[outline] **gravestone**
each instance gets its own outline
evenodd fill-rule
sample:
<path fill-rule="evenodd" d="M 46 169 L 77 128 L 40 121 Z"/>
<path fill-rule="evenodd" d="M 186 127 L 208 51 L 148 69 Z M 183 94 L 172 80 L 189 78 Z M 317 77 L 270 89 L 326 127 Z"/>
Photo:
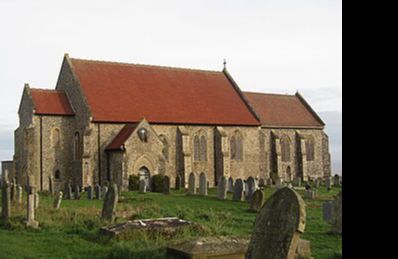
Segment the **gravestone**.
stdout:
<path fill-rule="evenodd" d="M 69 199 L 73 199 L 73 194 L 72 187 L 71 183 L 68 183 L 66 189 L 66 197 L 64 198 Z"/>
<path fill-rule="evenodd" d="M 175 190 L 180 190 L 181 186 L 181 179 L 180 175 L 177 175 L 176 179 L 175 180 Z"/>
<path fill-rule="evenodd" d="M 244 199 L 243 186 L 244 183 L 243 182 L 241 179 L 237 179 L 235 182 L 235 184 L 233 196 L 233 201 L 242 201 Z"/>
<path fill-rule="evenodd" d="M 310 200 L 315 200 L 317 197 L 317 189 L 309 189 L 305 191 L 305 198 L 312 199 Z"/>
<path fill-rule="evenodd" d="M 208 194 L 207 178 L 206 174 L 202 172 L 199 177 L 199 194 L 205 196 L 209 195 Z"/>
<path fill-rule="evenodd" d="M 22 204 L 23 194 L 23 189 L 19 184 L 17 187 L 16 200 L 18 204 Z"/>
<path fill-rule="evenodd" d="M 63 194 L 62 190 L 61 192 L 59 192 L 56 196 L 54 200 L 53 207 L 54 209 L 58 210 L 60 207 L 62 200 Z"/>
<path fill-rule="evenodd" d="M 74 198 L 75 200 L 79 200 L 81 197 L 80 191 L 80 187 L 79 185 L 75 185 L 74 188 Z"/>
<path fill-rule="evenodd" d="M 246 202 L 247 200 L 250 204 L 252 196 L 256 189 L 256 185 L 255 181 L 253 177 L 248 177 L 247 182 L 247 189 L 245 190 L 246 198 Z"/>
<path fill-rule="evenodd" d="M 333 213 L 332 211 L 333 216 L 332 221 L 332 225 L 331 232 L 334 233 L 342 234 L 342 191 L 340 191 L 338 195 L 335 198 L 333 202 Z"/>
<path fill-rule="evenodd" d="M 267 186 L 271 187 L 273 184 L 272 178 L 268 178 L 267 181 Z"/>
<path fill-rule="evenodd" d="M 261 179 L 260 177 L 258 186 L 261 187 L 265 187 L 266 183 L 264 179 L 262 177 Z"/>
<path fill-rule="evenodd" d="M 87 188 L 87 199 L 92 200 L 94 195 L 93 194 L 93 188 L 90 184 Z"/>
<path fill-rule="evenodd" d="M 109 187 L 108 191 L 105 196 L 103 204 L 102 215 L 102 220 L 108 221 L 112 223 L 114 222 L 116 214 L 116 208 L 118 200 L 119 195 L 118 194 L 118 188 L 116 184 L 114 184 Z"/>
<path fill-rule="evenodd" d="M 278 190 L 279 189 L 283 187 L 282 180 L 280 177 L 277 177 L 275 180 L 275 186 Z"/>
<path fill-rule="evenodd" d="M 106 185 L 102 187 L 102 196 L 105 196 L 108 191 L 108 185 L 107 187 Z"/>
<path fill-rule="evenodd" d="M 139 182 L 139 192 L 142 193 L 146 193 L 147 189 L 147 185 L 145 180 L 143 179 L 142 178 Z"/>
<path fill-rule="evenodd" d="M 330 190 L 332 186 L 332 182 L 330 177 L 327 177 L 325 180 L 326 189 L 329 191 Z"/>
<path fill-rule="evenodd" d="M 49 178 L 49 191 L 51 195 L 54 195 L 55 190 L 54 189 L 54 180 L 52 175 L 50 175 Z"/>
<path fill-rule="evenodd" d="M 27 202 L 27 216 L 26 225 L 27 227 L 38 228 L 39 224 L 35 219 L 35 211 L 36 207 L 38 204 L 37 193 L 35 188 L 33 187 L 32 186 L 28 193 Z"/>
<path fill-rule="evenodd" d="M 99 184 L 96 184 L 94 188 L 95 198 L 95 199 L 99 200 L 103 199 L 102 198 L 101 188 Z"/>
<path fill-rule="evenodd" d="M 252 198 L 250 204 L 250 208 L 247 210 L 250 212 L 258 212 L 261 207 L 263 204 L 264 199 L 264 195 L 263 191 L 259 190 L 257 190 L 253 193 Z"/>
<path fill-rule="evenodd" d="M 34 195 L 34 208 L 35 210 L 38 209 L 39 203 L 40 198 L 38 192 L 35 192 Z"/>
<path fill-rule="evenodd" d="M 324 202 L 322 207 L 323 213 L 323 220 L 329 222 L 332 220 L 333 216 L 333 201 L 327 201 L 325 202 Z"/>
<path fill-rule="evenodd" d="M 2 185 L 2 218 L 6 220 L 10 218 L 11 216 L 11 196 L 10 198 L 11 193 L 11 189 L 10 184 L 8 181 L 4 181 Z"/>
<path fill-rule="evenodd" d="M 189 176 L 188 187 L 188 193 L 189 195 L 193 195 L 196 194 L 196 182 L 195 175 L 192 171 Z"/>
<path fill-rule="evenodd" d="M 297 187 L 301 187 L 302 184 L 301 177 L 295 177 L 293 180 L 293 186 Z"/>
<path fill-rule="evenodd" d="M 335 186 L 339 186 L 339 184 L 340 178 L 338 174 L 335 174 L 334 178 L 333 176 L 333 185 Z"/>
<path fill-rule="evenodd" d="M 227 178 L 225 176 L 221 176 L 219 179 L 217 189 L 217 198 L 221 200 L 223 200 L 227 199 Z"/>
<path fill-rule="evenodd" d="M 319 188 L 320 184 L 320 182 L 318 178 L 315 178 L 314 181 L 314 186 L 315 188 Z"/>
<path fill-rule="evenodd" d="M 299 194 L 292 189 L 286 187 L 278 190 L 270 197 L 261 209 L 256 218 L 254 229 L 245 258 L 252 259 L 294 259 L 297 249 L 300 235 L 304 232 L 306 221 L 306 217 L 305 204 Z"/>
<path fill-rule="evenodd" d="M 163 194 L 170 194 L 170 178 L 168 176 L 164 176 L 163 181 Z"/>
<path fill-rule="evenodd" d="M 228 185 L 227 192 L 229 193 L 233 193 L 234 186 L 234 182 L 232 177 L 229 177 L 228 181 Z"/>

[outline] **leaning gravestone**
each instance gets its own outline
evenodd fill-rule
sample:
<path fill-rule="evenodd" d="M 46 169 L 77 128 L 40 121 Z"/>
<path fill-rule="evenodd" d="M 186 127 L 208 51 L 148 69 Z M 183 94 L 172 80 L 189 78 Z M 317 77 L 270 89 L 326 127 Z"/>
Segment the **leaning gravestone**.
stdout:
<path fill-rule="evenodd" d="M 189 176 L 188 185 L 188 193 L 189 195 L 193 195 L 196 194 L 196 182 L 195 175 L 192 171 Z"/>
<path fill-rule="evenodd" d="M 93 194 L 93 188 L 90 184 L 87 188 L 87 199 L 92 200 L 94 195 Z"/>
<path fill-rule="evenodd" d="M 175 180 L 175 190 L 180 190 L 181 186 L 181 178 L 178 174 Z"/>
<path fill-rule="evenodd" d="M 208 195 L 207 180 L 206 174 L 203 172 L 202 172 L 199 177 L 199 194 L 203 196 L 207 196 Z"/>
<path fill-rule="evenodd" d="M 232 193 L 233 193 L 234 186 L 234 182 L 232 177 L 229 177 L 228 181 L 228 185 L 227 192 Z"/>
<path fill-rule="evenodd" d="M 250 204 L 250 209 L 249 207 L 248 212 L 258 212 L 261 207 L 263 204 L 264 199 L 264 195 L 263 191 L 259 190 L 257 190 L 253 193 L 252 198 Z"/>
<path fill-rule="evenodd" d="M 244 197 L 243 192 L 243 184 L 244 184 L 242 180 L 241 179 L 237 179 L 235 182 L 235 184 L 233 196 L 233 201 L 242 201 Z"/>
<path fill-rule="evenodd" d="M 105 196 L 103 204 L 102 215 L 102 220 L 108 221 L 112 223 L 114 222 L 116 213 L 116 208 L 118 200 L 118 188 L 116 184 L 114 184 L 109 187 L 108 191 Z"/>
<path fill-rule="evenodd" d="M 253 177 L 248 177 L 247 182 L 247 188 L 245 193 L 246 195 L 246 202 L 247 200 L 250 204 L 252 196 L 256 189 L 256 185 L 255 181 Z"/>
<path fill-rule="evenodd" d="M 170 178 L 168 176 L 164 176 L 163 181 L 163 194 L 170 194 Z"/>
<path fill-rule="evenodd" d="M 61 192 L 59 192 L 56 196 L 54 200 L 54 201 L 53 205 L 54 209 L 58 210 L 60 207 L 62 200 L 63 193 Z"/>
<path fill-rule="evenodd" d="M 100 200 L 102 199 L 101 188 L 99 184 L 96 184 L 94 188 L 95 198 L 95 199 Z"/>
<path fill-rule="evenodd" d="M 146 193 L 147 189 L 146 181 L 143 179 L 142 178 L 139 182 L 139 192 L 142 193 Z"/>
<path fill-rule="evenodd" d="M 261 209 L 257 216 L 250 243 L 246 254 L 246 258 L 251 259 L 294 259 L 298 244 L 300 235 L 304 232 L 306 221 L 305 203 L 298 193 L 289 188 L 285 187 L 278 190 L 271 196 Z"/>
<path fill-rule="evenodd" d="M 11 199 L 10 195 L 11 191 L 10 184 L 8 181 L 4 181 L 2 184 L 2 218 L 6 220 L 10 218 L 11 216 Z"/>
<path fill-rule="evenodd" d="M 217 198 L 221 200 L 223 200 L 227 199 L 227 180 L 225 176 L 221 176 L 219 179 L 217 189 Z"/>
<path fill-rule="evenodd" d="M 342 234 L 342 191 L 340 191 L 338 195 L 335 198 L 333 202 L 333 210 L 332 227 L 331 232 L 334 233 Z"/>

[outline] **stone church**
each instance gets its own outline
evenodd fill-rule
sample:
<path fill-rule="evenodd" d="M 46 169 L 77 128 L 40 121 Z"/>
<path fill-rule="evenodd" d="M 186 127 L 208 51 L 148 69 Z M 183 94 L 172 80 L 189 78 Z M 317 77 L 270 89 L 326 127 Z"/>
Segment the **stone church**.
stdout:
<path fill-rule="evenodd" d="M 250 176 L 267 179 L 278 177 L 288 182 L 297 177 L 303 180 L 330 176 L 331 170 L 328 137 L 324 131 L 325 124 L 300 94 L 284 95 L 242 92 L 225 67 L 222 71 L 214 71 L 86 60 L 71 58 L 65 54 L 55 90 L 32 88 L 26 83 L 19 108 L 19 126 L 15 131 L 15 153 L 13 159 L 13 169 L 9 175 L 22 185 L 34 185 L 43 191 L 49 189 L 50 175 L 54 181 L 55 189 L 62 190 L 68 181 L 83 187 L 97 183 L 102 185 L 106 182 L 115 182 L 125 191 L 128 187 L 129 175 L 148 177 L 157 174 L 168 175 L 173 184 L 178 174 L 186 185 L 190 173 L 206 173 L 210 187 L 215 186 L 220 176 L 245 179 Z"/>

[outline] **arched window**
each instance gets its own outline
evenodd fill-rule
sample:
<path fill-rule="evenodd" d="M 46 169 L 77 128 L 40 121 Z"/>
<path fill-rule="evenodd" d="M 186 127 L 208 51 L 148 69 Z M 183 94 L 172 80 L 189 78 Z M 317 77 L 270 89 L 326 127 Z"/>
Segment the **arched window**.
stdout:
<path fill-rule="evenodd" d="M 240 133 L 239 132 L 235 132 L 233 136 L 232 136 L 230 140 L 230 144 L 231 160 L 243 161 L 243 139 Z"/>
<path fill-rule="evenodd" d="M 232 136 L 230 140 L 230 154 L 231 160 L 235 160 L 236 158 L 236 140 L 235 136 Z"/>
<path fill-rule="evenodd" d="M 290 155 L 291 154 L 290 149 L 290 140 L 287 136 L 283 136 L 281 140 L 281 149 L 282 161 L 285 162 L 289 162 L 291 160 Z"/>
<path fill-rule="evenodd" d="M 80 136 L 79 132 L 76 132 L 74 138 L 74 158 L 75 160 L 79 160 L 81 157 L 81 153 L 80 140 Z"/>
<path fill-rule="evenodd" d="M 200 161 L 207 161 L 207 142 L 205 136 L 201 136 L 200 141 Z"/>
<path fill-rule="evenodd" d="M 54 128 L 52 131 L 52 137 L 51 135 L 52 145 L 55 147 L 60 145 L 60 130 L 58 128 Z"/>
<path fill-rule="evenodd" d="M 55 181 L 56 180 L 60 180 L 61 178 L 61 174 L 59 170 L 56 170 L 54 174 Z"/>
<path fill-rule="evenodd" d="M 313 161 L 314 159 L 315 154 L 314 149 L 314 144 L 315 146 L 314 139 L 312 137 L 308 137 L 310 138 L 307 138 L 305 144 L 306 142 L 306 155 L 307 161 Z"/>
<path fill-rule="evenodd" d="M 195 136 L 194 139 L 194 159 L 195 161 L 199 161 L 200 157 L 199 158 L 200 150 L 200 143 L 199 136 Z"/>

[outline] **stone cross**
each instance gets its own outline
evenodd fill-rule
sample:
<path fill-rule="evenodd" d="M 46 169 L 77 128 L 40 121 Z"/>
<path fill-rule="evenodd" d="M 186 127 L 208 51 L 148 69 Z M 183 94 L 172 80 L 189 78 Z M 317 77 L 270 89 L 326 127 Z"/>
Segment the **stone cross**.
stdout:
<path fill-rule="evenodd" d="M 116 214 L 116 210 L 118 199 L 118 189 L 117 184 L 114 184 L 109 187 L 108 191 L 105 196 L 103 204 L 102 215 L 102 219 L 109 222 L 113 223 L 115 219 Z"/>
<path fill-rule="evenodd" d="M 234 182 L 232 177 L 229 177 L 228 181 L 228 185 L 227 192 L 232 193 L 233 193 L 234 186 Z"/>
<path fill-rule="evenodd" d="M 23 189 L 19 184 L 17 187 L 16 198 L 16 200 L 18 204 L 22 204 L 23 194 Z"/>
<path fill-rule="evenodd" d="M 181 186 L 181 179 L 180 175 L 176 175 L 178 176 L 175 178 L 175 190 L 180 190 Z"/>
<path fill-rule="evenodd" d="M 93 192 L 93 188 L 90 184 L 87 188 L 87 197 L 89 200 L 93 199 L 93 195 L 94 197 Z"/>
<path fill-rule="evenodd" d="M 247 183 L 247 188 L 245 193 L 246 195 L 246 202 L 247 200 L 250 204 L 252 196 L 256 189 L 256 186 L 254 178 L 250 176 L 249 178 L 248 176 Z"/>
<path fill-rule="evenodd" d="M 247 259 L 294 259 L 300 235 L 304 232 L 306 221 L 305 203 L 298 193 L 288 187 L 284 187 L 276 191 L 266 202 L 259 212 L 256 219 L 254 228 L 246 255 Z"/>
<path fill-rule="evenodd" d="M 10 194 L 11 196 L 10 184 L 9 182 L 5 180 L 2 185 L 3 185 L 2 188 L 2 218 L 6 220 L 10 218 L 11 216 L 11 199 Z"/>
<path fill-rule="evenodd" d="M 62 201 L 63 193 L 61 190 L 56 196 L 54 200 L 54 204 L 53 205 L 54 209 L 58 210 L 60 207 Z"/>
<path fill-rule="evenodd" d="M 236 201 L 242 201 L 244 197 L 243 192 L 243 183 L 242 179 L 237 179 L 235 182 L 233 197 L 233 200 Z"/>
<path fill-rule="evenodd" d="M 101 190 L 101 188 L 99 184 L 96 184 L 94 188 L 95 198 L 95 199 L 100 200 L 102 199 Z"/>
<path fill-rule="evenodd" d="M 144 193 L 148 190 L 147 189 L 146 181 L 143 179 L 142 178 L 139 182 L 139 191 L 140 193 Z"/>
<path fill-rule="evenodd" d="M 221 200 L 223 200 L 227 199 L 227 178 L 225 176 L 221 176 L 219 179 L 217 189 L 217 198 Z"/>
<path fill-rule="evenodd" d="M 193 195 L 196 194 L 196 188 L 195 181 L 196 183 L 195 175 L 192 171 L 189 176 L 188 187 L 188 193 L 189 195 Z"/>
<path fill-rule="evenodd" d="M 33 187 L 31 187 L 28 193 L 27 200 L 27 215 L 26 226 L 28 227 L 37 228 L 39 227 L 39 223 L 35 220 L 35 211 L 37 204 L 38 206 L 37 194 L 36 189 Z"/>
<path fill-rule="evenodd" d="M 264 199 L 264 195 L 263 191 L 259 190 L 257 190 L 253 193 L 252 198 L 250 204 L 250 208 L 247 210 L 250 212 L 258 212 L 262 205 L 263 205 Z"/>
<path fill-rule="evenodd" d="M 163 194 L 170 194 L 170 178 L 168 176 L 164 176 L 163 181 Z"/>
<path fill-rule="evenodd" d="M 207 181 L 207 177 L 205 173 L 203 172 L 202 172 L 199 177 L 199 194 L 205 196 L 209 195 L 208 194 Z"/>
<path fill-rule="evenodd" d="M 333 210 L 332 214 L 333 214 L 332 222 L 332 227 L 331 232 L 334 233 L 342 234 L 342 191 L 340 191 L 338 195 L 335 198 L 333 202 Z"/>

